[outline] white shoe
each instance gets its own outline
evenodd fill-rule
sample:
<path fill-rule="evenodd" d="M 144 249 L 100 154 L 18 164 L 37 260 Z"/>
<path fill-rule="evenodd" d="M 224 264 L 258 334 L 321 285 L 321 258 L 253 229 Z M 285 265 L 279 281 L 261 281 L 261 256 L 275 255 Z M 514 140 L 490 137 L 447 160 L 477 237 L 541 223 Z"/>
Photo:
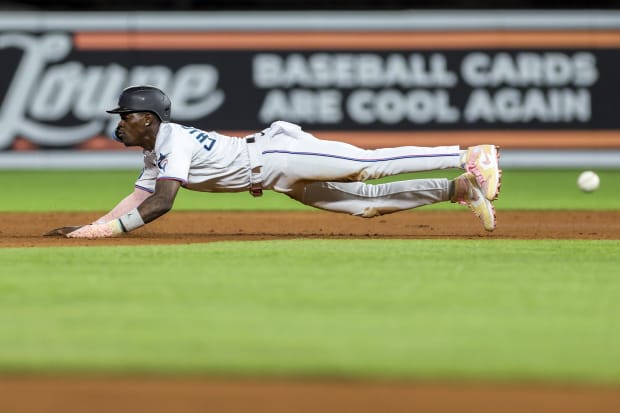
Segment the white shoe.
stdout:
<path fill-rule="evenodd" d="M 498 197 L 500 189 L 502 172 L 499 168 L 499 148 L 494 145 L 479 145 L 468 148 L 463 160 L 464 167 L 467 172 L 473 173 L 485 196 L 490 202 Z"/>
<path fill-rule="evenodd" d="M 485 230 L 492 231 L 496 228 L 496 217 L 495 210 L 491 202 L 484 196 L 483 191 L 478 182 L 474 174 L 470 172 L 467 172 L 454 179 L 454 194 L 451 201 L 466 205 L 473 211 L 483 224 Z"/>

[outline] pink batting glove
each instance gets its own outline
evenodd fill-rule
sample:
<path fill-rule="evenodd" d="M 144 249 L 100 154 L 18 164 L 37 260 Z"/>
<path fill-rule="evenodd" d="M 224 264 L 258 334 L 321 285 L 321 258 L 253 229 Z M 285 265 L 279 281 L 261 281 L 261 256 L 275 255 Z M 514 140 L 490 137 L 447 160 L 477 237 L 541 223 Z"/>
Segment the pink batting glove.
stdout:
<path fill-rule="evenodd" d="M 111 237 L 119 235 L 124 232 L 121 224 L 119 220 L 115 219 L 106 223 L 98 224 L 94 224 L 86 225 L 74 231 L 67 234 L 66 237 L 71 238 L 96 238 Z"/>

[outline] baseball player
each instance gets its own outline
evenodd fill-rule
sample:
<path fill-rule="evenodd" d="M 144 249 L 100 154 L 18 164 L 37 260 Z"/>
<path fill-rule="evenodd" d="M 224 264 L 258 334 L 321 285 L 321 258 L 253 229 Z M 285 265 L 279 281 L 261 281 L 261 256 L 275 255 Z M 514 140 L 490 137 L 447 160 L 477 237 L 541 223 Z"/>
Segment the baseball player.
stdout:
<path fill-rule="evenodd" d="M 497 225 L 492 201 L 497 198 L 500 189 L 501 171 L 498 166 L 499 152 L 494 145 L 481 145 L 462 150 L 457 146 L 425 147 L 408 146 L 370 150 L 362 149 L 346 143 L 319 139 L 292 123 L 277 121 L 259 133 L 243 138 L 232 137 L 171 122 L 171 102 L 164 92 L 152 86 L 133 86 L 121 91 L 117 107 L 106 112 L 121 115 L 114 137 L 127 146 L 143 147 L 144 166 L 133 191 L 108 213 L 91 224 L 78 227 L 62 227 L 50 231 L 45 235 L 62 235 L 72 238 L 92 238 L 116 236 L 137 229 L 163 215 L 171 209 L 179 188 L 208 192 L 231 192 L 248 191 L 254 196 L 260 196 L 263 190 L 274 190 L 312 207 L 368 218 L 440 202 L 449 201 L 464 204 L 473 211 L 487 231 L 493 231 Z M 446 168 L 460 168 L 466 171 L 455 179 L 418 179 L 379 184 L 365 184 L 366 180 L 393 175 Z"/>

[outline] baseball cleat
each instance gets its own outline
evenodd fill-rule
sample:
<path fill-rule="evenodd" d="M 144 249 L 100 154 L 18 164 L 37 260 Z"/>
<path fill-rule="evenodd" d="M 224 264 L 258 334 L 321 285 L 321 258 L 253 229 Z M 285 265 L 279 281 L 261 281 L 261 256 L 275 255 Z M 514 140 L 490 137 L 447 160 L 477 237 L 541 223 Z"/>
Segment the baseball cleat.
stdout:
<path fill-rule="evenodd" d="M 467 172 L 473 173 L 483 192 L 486 198 L 490 201 L 494 200 L 498 197 L 500 189 L 502 172 L 499 168 L 499 147 L 492 145 L 479 145 L 468 148 L 464 157 L 464 167 Z"/>
<path fill-rule="evenodd" d="M 485 230 L 492 231 L 496 228 L 496 219 L 495 210 L 491 202 L 485 196 L 481 187 L 476 179 L 475 175 L 471 172 L 467 172 L 454 179 L 454 194 L 451 200 L 453 202 L 468 206 L 472 210 L 483 224 Z"/>

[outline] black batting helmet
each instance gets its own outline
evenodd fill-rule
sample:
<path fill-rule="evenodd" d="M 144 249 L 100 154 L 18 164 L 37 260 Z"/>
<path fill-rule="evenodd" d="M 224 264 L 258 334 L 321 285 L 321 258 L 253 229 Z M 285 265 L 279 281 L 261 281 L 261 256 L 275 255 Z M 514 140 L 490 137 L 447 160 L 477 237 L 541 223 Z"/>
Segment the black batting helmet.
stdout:
<path fill-rule="evenodd" d="M 164 92 L 157 88 L 152 86 L 132 86 L 123 90 L 119 97 L 118 103 L 118 107 L 105 112 L 112 113 L 118 114 L 120 113 L 143 112 L 153 112 L 163 122 L 170 122 L 171 102 Z"/>

